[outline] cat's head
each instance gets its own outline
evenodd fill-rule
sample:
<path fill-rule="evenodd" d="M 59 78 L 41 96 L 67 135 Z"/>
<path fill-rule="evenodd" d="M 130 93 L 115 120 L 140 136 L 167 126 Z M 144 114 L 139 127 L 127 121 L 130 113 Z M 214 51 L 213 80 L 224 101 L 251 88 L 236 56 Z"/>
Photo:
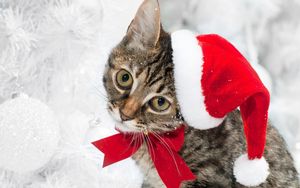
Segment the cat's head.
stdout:
<path fill-rule="evenodd" d="M 126 36 L 123 39 L 112 51 L 109 57 L 103 79 L 104 85 L 107 91 L 108 103 L 108 109 L 110 113 L 117 122 L 117 128 L 122 131 L 127 132 L 142 132 L 146 131 L 159 133 L 172 130 L 179 126 L 182 122 L 182 118 L 176 96 L 175 92 L 172 57 L 171 39 L 169 34 L 163 31 L 160 21 L 160 12 L 157 0 L 145 0 L 138 10 L 134 19 L 128 28 Z"/>

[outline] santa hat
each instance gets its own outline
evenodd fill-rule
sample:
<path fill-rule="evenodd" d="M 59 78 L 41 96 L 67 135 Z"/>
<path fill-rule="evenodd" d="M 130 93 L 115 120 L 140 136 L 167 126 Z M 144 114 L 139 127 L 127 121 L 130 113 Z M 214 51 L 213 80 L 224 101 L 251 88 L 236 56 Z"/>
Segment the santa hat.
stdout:
<path fill-rule="evenodd" d="M 200 129 L 208 129 L 220 125 L 228 113 L 239 107 L 243 121 L 247 147 L 247 153 L 239 157 L 234 163 L 234 174 L 238 182 L 247 186 L 254 186 L 258 185 L 266 180 L 269 173 L 268 164 L 263 156 L 265 144 L 269 102 L 270 98 L 269 93 L 254 70 L 245 58 L 239 53 L 237 49 L 222 37 L 213 34 L 196 36 L 188 30 L 182 30 L 172 33 L 171 38 L 172 41 L 175 82 L 177 93 L 177 98 L 184 118 L 188 125 Z"/>

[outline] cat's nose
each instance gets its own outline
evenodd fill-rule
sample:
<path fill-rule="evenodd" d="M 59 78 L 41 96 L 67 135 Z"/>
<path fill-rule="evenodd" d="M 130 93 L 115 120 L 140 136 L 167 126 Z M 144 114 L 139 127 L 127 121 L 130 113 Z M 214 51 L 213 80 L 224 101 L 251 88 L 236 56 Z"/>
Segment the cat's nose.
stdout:
<path fill-rule="evenodd" d="M 140 105 L 139 100 L 135 97 L 129 97 L 125 102 L 123 106 L 121 107 L 120 108 L 120 116 L 123 121 L 128 121 L 134 119 L 135 116 L 137 112 L 140 107 Z"/>
<path fill-rule="evenodd" d="M 123 121 L 128 121 L 134 119 L 133 117 L 129 117 L 129 116 L 124 114 L 121 109 L 120 111 L 120 117 L 122 120 Z"/>

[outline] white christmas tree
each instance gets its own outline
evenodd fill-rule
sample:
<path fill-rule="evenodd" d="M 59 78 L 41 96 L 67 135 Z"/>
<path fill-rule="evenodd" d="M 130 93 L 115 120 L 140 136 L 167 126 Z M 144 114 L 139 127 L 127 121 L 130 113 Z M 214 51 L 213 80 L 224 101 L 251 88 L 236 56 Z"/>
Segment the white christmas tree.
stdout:
<path fill-rule="evenodd" d="M 101 168 L 103 156 L 89 143 L 103 137 L 114 133 L 113 124 L 106 110 L 105 93 L 102 86 L 101 77 L 106 60 L 111 48 L 120 41 L 142 0 L 43 0 L 39 1 L 21 0 L 0 0 L 0 159 L 0 187 L 11 188 L 23 187 L 36 188 L 52 188 L 63 187 L 78 188 L 85 187 L 94 188 L 99 187 L 130 188 L 141 187 L 143 177 L 131 159 L 127 160 L 103 169 Z M 300 39 L 299 2 L 295 0 L 287 3 L 283 0 L 235 0 L 230 2 L 223 0 L 200 1 L 196 0 L 162 0 L 161 4 L 163 25 L 170 32 L 176 29 L 188 28 L 200 33 L 212 32 L 221 34 L 234 43 L 247 57 L 264 77 L 264 81 L 272 91 L 271 119 L 274 125 L 278 128 L 285 138 L 300 168 L 300 113 L 299 108 L 300 60 L 299 50 Z M 30 133 L 30 127 L 19 125 L 24 119 L 18 118 L 15 122 L 13 131 L 7 131 L 8 126 L 1 119 L 10 110 L 14 110 L 22 93 L 28 94 L 30 100 L 38 100 L 38 103 L 54 112 L 52 121 L 58 121 L 59 127 L 59 140 L 57 144 L 52 145 L 55 150 L 49 152 L 50 157 L 41 155 L 41 165 L 33 166 L 30 172 L 25 172 L 5 165 L 22 162 L 22 155 L 17 155 L 12 158 L 2 158 L 5 154 L 1 153 L 5 148 L 8 153 L 14 151 L 22 151 L 8 141 L 8 135 L 29 133 L 23 144 L 29 147 L 39 138 Z M 45 128 L 37 132 L 41 135 L 47 135 L 49 125 L 45 124 Z M 36 107 L 32 113 L 44 113 Z M 47 139 L 44 143 L 58 141 Z M 21 106 L 27 101 L 22 99 Z M 11 106 L 7 103 L 16 104 Z"/>

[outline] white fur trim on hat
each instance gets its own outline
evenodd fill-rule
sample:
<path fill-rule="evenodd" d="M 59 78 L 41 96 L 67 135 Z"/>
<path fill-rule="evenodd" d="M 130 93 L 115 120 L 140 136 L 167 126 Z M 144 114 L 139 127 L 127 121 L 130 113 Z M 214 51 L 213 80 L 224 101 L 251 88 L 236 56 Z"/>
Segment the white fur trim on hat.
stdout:
<path fill-rule="evenodd" d="M 236 178 L 237 182 L 238 182 L 243 185 L 248 186 L 257 186 L 266 181 L 267 178 L 269 174 L 269 166 L 267 162 L 264 157 L 257 159 L 249 160 L 247 154 L 245 154 L 238 157 L 234 163 L 234 165 L 233 172 Z"/>
<path fill-rule="evenodd" d="M 200 129 L 208 129 L 213 128 L 217 126 L 222 122 L 224 118 L 215 118 L 209 115 L 206 109 L 204 102 L 204 98 L 201 85 L 203 58 L 202 50 L 195 35 L 191 32 L 187 30 L 180 30 L 172 33 L 171 38 L 172 42 L 173 54 L 174 71 L 176 92 L 178 101 L 181 109 L 182 114 L 189 126 Z"/>

